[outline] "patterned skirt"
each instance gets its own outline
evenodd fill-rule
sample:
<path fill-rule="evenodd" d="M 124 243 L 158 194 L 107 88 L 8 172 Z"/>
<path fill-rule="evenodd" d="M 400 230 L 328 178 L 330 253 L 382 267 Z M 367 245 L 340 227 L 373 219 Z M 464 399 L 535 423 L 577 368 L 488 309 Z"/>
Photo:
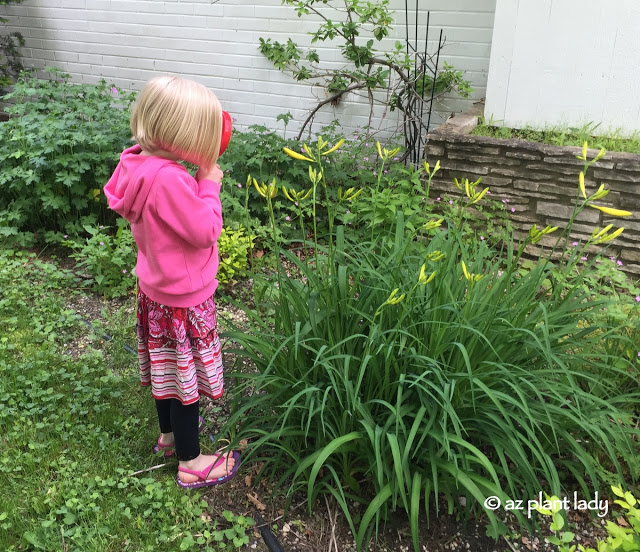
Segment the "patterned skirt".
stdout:
<path fill-rule="evenodd" d="M 221 347 L 217 331 L 216 308 L 213 296 L 195 307 L 183 308 L 171 307 L 154 302 L 140 290 L 138 294 L 137 319 L 138 352 L 140 367 L 140 378 L 143 386 L 151 385 L 153 398 L 158 399 L 176 398 L 186 405 L 198 401 L 201 394 L 214 399 L 220 398 L 223 393 L 223 373 Z"/>

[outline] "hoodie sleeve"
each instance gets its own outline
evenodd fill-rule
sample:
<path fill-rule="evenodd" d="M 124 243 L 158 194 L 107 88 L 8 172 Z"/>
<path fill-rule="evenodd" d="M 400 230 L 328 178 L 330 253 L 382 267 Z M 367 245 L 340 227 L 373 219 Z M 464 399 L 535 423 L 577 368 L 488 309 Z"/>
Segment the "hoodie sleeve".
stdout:
<path fill-rule="evenodd" d="M 202 180 L 198 183 L 185 171 L 170 171 L 162 168 L 156 177 L 155 196 L 155 209 L 159 218 L 186 242 L 198 248 L 209 248 L 215 244 L 222 230 L 222 209 L 219 197 L 221 185 L 210 180 Z"/>

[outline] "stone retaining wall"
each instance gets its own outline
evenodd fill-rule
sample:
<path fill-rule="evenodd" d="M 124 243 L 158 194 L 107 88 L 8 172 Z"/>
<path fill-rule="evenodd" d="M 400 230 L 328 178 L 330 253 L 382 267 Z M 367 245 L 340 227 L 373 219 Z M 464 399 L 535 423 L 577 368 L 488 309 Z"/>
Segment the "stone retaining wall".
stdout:
<path fill-rule="evenodd" d="M 438 159 L 442 168 L 433 179 L 431 189 L 439 193 L 455 194 L 454 178 L 468 178 L 475 181 L 482 176 L 482 186 L 489 186 L 493 197 L 508 199 L 510 208 L 516 209 L 511 218 L 517 230 L 527 233 L 533 222 L 542 228 L 548 225 L 564 227 L 569 220 L 578 191 L 579 174 L 583 167 L 583 162 L 575 157 L 581 154 L 581 148 L 553 146 L 513 139 L 508 140 L 466 135 L 445 125 L 430 134 L 426 150 L 426 159 L 433 166 Z M 587 193 L 592 194 L 603 182 L 610 193 L 597 204 L 631 211 L 634 215 L 625 218 L 611 217 L 595 209 L 586 208 L 575 221 L 571 240 L 587 240 L 596 226 L 602 227 L 613 222 L 615 228 L 622 226 L 626 229 L 619 238 L 612 242 L 607 254 L 621 261 L 623 270 L 631 275 L 640 276 L 640 155 L 624 153 L 609 153 L 589 168 L 585 182 Z M 589 149 L 588 158 L 594 158 L 599 150 Z"/>

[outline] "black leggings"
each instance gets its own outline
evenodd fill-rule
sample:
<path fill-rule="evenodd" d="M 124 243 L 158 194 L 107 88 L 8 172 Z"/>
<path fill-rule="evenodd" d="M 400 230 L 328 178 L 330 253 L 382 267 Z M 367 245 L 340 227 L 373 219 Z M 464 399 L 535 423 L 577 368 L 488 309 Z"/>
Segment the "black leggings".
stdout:
<path fill-rule="evenodd" d="M 194 459 L 200 455 L 199 434 L 199 401 L 188 405 L 183 405 L 178 399 L 169 399 L 159 400 L 155 400 L 160 428 L 161 433 L 169 433 L 173 432 L 175 441 L 176 456 L 179 461 L 186 461 Z"/>

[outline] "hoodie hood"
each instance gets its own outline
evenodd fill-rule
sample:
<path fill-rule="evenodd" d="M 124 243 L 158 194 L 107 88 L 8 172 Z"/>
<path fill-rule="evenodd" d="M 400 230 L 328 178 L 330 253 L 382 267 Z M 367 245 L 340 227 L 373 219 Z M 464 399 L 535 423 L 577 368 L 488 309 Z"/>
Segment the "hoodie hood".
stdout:
<path fill-rule="evenodd" d="M 137 144 L 123 151 L 120 157 L 120 162 L 104 188 L 109 207 L 132 223 L 137 222 L 141 215 L 152 187 L 157 172 L 162 166 L 175 164 L 176 162 L 160 157 L 141 155 L 141 147 Z M 157 165 L 153 170 L 149 172 L 149 163 Z M 139 170 L 144 166 L 145 170 Z"/>

